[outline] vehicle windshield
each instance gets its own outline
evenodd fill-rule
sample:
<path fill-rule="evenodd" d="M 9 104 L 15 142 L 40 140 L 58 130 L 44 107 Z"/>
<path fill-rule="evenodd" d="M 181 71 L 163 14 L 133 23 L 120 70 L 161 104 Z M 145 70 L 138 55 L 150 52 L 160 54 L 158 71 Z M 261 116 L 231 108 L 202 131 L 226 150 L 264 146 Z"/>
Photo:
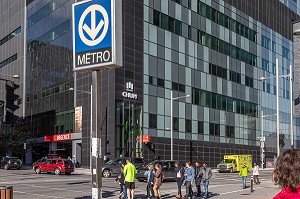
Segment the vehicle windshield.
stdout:
<path fill-rule="evenodd" d="M 73 164 L 71 160 L 64 160 L 66 166 L 67 165 L 72 165 Z"/>
<path fill-rule="evenodd" d="M 109 164 L 109 165 L 113 163 L 114 163 L 115 160 L 110 160 L 105 164 Z"/>
<path fill-rule="evenodd" d="M 220 163 L 232 163 L 234 161 L 231 159 L 225 159 Z"/>
<path fill-rule="evenodd" d="M 144 162 L 145 161 L 141 158 L 135 158 L 135 163 L 139 163 L 143 164 Z"/>

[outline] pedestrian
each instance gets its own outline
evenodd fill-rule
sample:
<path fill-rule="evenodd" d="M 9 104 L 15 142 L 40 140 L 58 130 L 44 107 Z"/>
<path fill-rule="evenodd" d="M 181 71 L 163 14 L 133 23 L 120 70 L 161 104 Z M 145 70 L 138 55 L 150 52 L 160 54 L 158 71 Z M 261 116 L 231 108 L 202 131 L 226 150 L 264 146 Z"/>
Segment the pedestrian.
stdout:
<path fill-rule="evenodd" d="M 211 168 L 207 167 L 207 163 L 205 162 L 204 162 L 200 172 L 201 174 L 199 175 L 202 175 L 202 180 L 204 188 L 204 198 L 208 198 L 209 196 L 208 188 L 210 180 L 210 179 L 212 176 L 212 172 Z"/>
<path fill-rule="evenodd" d="M 247 167 L 246 163 L 244 163 L 239 173 L 239 174 L 242 178 L 242 183 L 243 189 L 246 189 L 246 184 L 248 173 L 248 165 Z"/>
<path fill-rule="evenodd" d="M 175 170 L 174 168 L 175 173 L 175 177 L 177 184 L 178 190 L 178 194 L 176 196 L 177 199 L 181 199 L 182 197 L 182 195 L 181 188 L 184 180 L 184 176 L 185 170 L 183 165 L 180 166 L 178 162 L 175 162 Z"/>
<path fill-rule="evenodd" d="M 187 162 L 186 164 L 186 168 L 184 176 L 185 176 L 186 184 L 186 196 L 185 194 L 184 199 L 188 199 L 189 197 L 192 198 L 193 196 L 193 191 L 192 189 L 193 183 L 195 179 L 195 171 L 193 167 L 192 166 L 191 162 Z"/>
<path fill-rule="evenodd" d="M 73 155 L 72 160 L 73 165 L 77 164 L 76 163 L 75 155 Z"/>
<path fill-rule="evenodd" d="M 254 162 L 253 170 L 254 182 L 256 185 L 260 184 L 259 177 L 259 165 L 258 167 L 257 162 Z"/>
<path fill-rule="evenodd" d="M 197 190 L 196 198 L 197 197 L 201 197 L 201 185 L 202 175 L 201 171 L 200 173 L 201 169 L 199 161 L 196 161 L 195 164 L 195 183 Z"/>
<path fill-rule="evenodd" d="M 150 199 L 155 196 L 154 193 L 153 186 L 154 188 L 154 173 L 155 173 L 154 169 L 153 164 L 149 164 L 148 166 L 147 181 L 147 198 Z"/>
<path fill-rule="evenodd" d="M 160 164 L 156 163 L 155 166 L 154 181 L 154 186 L 153 188 L 155 196 L 156 199 L 160 199 L 161 198 L 160 187 L 162 183 L 163 176 L 162 172 L 162 168 Z"/>
<path fill-rule="evenodd" d="M 123 198 L 126 199 L 127 199 L 127 191 L 125 185 L 125 179 L 123 171 L 124 171 L 124 164 L 121 164 L 120 169 L 120 170 L 119 174 L 115 180 L 116 183 L 118 180 L 120 187 L 120 192 L 119 199 L 121 199 L 123 195 Z"/>
<path fill-rule="evenodd" d="M 129 158 L 127 159 L 126 160 L 126 164 L 124 168 L 124 172 L 125 182 L 125 186 L 127 190 L 127 198 L 129 199 L 133 199 L 134 197 L 135 182 L 135 178 L 137 171 L 135 167 L 131 162 L 131 159 Z"/>
<path fill-rule="evenodd" d="M 275 169 L 274 171 L 276 176 L 278 179 L 278 183 L 279 185 L 282 189 L 282 191 L 275 196 L 274 199 L 296 199 L 300 198 L 300 177 L 299 173 L 300 169 L 300 150 L 298 149 L 289 149 L 281 154 L 278 158 L 276 162 Z"/>

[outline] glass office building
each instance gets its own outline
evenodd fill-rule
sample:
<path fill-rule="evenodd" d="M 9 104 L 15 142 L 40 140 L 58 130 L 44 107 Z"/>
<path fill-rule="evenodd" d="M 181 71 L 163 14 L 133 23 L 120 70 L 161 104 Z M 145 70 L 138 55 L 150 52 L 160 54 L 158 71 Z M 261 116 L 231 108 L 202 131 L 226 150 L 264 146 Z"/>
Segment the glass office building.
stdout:
<path fill-rule="evenodd" d="M 270 117 L 264 117 L 265 155 L 267 163 L 273 163 L 276 151 L 276 81 L 273 77 L 276 72 L 275 59 L 279 59 L 279 75 L 288 75 L 290 64 L 294 65 L 293 34 L 292 22 L 298 20 L 300 11 L 296 1 L 292 0 L 266 0 L 262 1 L 226 0 L 123 0 L 123 68 L 101 72 L 102 103 L 102 153 L 111 158 L 123 156 L 135 156 L 144 157 L 147 162 L 156 159 L 170 159 L 171 150 L 170 139 L 171 135 L 170 126 L 173 120 L 174 152 L 174 159 L 181 161 L 207 161 L 211 167 L 215 167 L 224 154 L 252 154 L 254 160 L 260 161 L 261 110 Z M 35 141 L 27 154 L 41 149 L 43 154 L 53 150 L 63 150 L 69 155 L 73 155 L 87 168 L 90 164 L 90 120 L 91 110 L 90 95 L 91 77 L 89 72 L 72 73 L 72 46 L 71 5 L 75 0 L 27 0 L 26 41 L 26 85 L 24 98 L 26 99 L 25 117 L 22 126 L 34 132 Z M 288 78 L 280 78 L 279 86 L 280 106 L 280 131 L 285 142 L 285 149 L 290 148 L 290 91 Z M 82 127 L 78 133 L 75 127 L 75 107 L 82 107 Z M 72 139 L 59 142 L 51 142 L 43 136 L 71 134 Z M 190 97 L 174 100 L 173 115 L 171 117 L 171 90 L 174 97 L 190 95 Z M 260 77 L 267 77 L 267 81 L 261 82 Z M 297 144 L 299 138 L 295 136 Z"/>

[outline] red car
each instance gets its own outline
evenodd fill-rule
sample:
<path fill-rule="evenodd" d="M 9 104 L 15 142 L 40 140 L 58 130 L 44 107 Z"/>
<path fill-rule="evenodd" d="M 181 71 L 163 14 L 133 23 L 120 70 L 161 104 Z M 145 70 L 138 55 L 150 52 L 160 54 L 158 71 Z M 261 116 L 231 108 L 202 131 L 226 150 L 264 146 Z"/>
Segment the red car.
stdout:
<path fill-rule="evenodd" d="M 60 175 L 61 173 L 65 173 L 66 175 L 70 175 L 73 171 L 74 173 L 74 165 L 71 160 L 69 160 L 61 158 L 54 158 L 52 159 L 48 159 L 44 162 L 42 163 L 38 163 L 33 167 L 34 171 L 38 174 L 42 173 L 40 172 L 55 173 L 56 175 Z"/>

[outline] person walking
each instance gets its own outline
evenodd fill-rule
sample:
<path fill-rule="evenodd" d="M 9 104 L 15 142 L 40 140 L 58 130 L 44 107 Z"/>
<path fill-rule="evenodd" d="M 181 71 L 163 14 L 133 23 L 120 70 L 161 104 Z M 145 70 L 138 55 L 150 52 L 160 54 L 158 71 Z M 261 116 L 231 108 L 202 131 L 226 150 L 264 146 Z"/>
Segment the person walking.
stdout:
<path fill-rule="evenodd" d="M 154 186 L 153 188 L 155 196 L 156 199 L 160 199 L 161 198 L 160 187 L 162 183 L 163 176 L 162 172 L 162 168 L 160 164 L 156 163 L 155 166 L 154 181 Z"/>
<path fill-rule="evenodd" d="M 124 171 L 124 165 L 123 163 L 120 167 L 120 171 L 119 174 L 115 180 L 115 182 L 119 182 L 120 188 L 120 194 L 118 198 L 121 199 L 123 195 L 123 198 L 126 199 L 127 199 L 127 191 L 125 185 L 125 179 L 123 171 Z"/>
<path fill-rule="evenodd" d="M 210 179 L 212 176 L 212 172 L 211 168 L 207 167 L 207 163 L 205 162 L 204 161 L 203 166 L 200 171 L 200 176 L 202 176 L 202 180 L 204 188 L 204 198 L 208 198 L 209 196 L 208 188 L 210 180 Z"/>
<path fill-rule="evenodd" d="M 256 185 L 260 184 L 259 177 L 259 167 L 255 161 L 254 163 L 253 170 L 254 182 Z"/>
<path fill-rule="evenodd" d="M 127 159 L 126 162 L 126 164 L 124 168 L 124 172 L 125 182 L 125 186 L 127 190 L 127 198 L 129 199 L 133 199 L 134 197 L 135 182 L 135 178 L 137 171 L 135 167 L 131 162 L 131 159 Z"/>
<path fill-rule="evenodd" d="M 186 164 L 186 168 L 184 176 L 185 176 L 186 184 L 186 196 L 185 194 L 184 199 L 188 199 L 189 197 L 192 198 L 193 196 L 192 185 L 195 179 L 195 171 L 193 167 L 192 166 L 191 162 L 187 162 Z"/>
<path fill-rule="evenodd" d="M 246 184 L 248 173 L 248 167 L 245 162 L 241 169 L 239 173 L 239 174 L 242 178 L 242 183 L 243 189 L 246 189 Z"/>
<path fill-rule="evenodd" d="M 185 174 L 184 166 L 182 165 L 180 166 L 178 162 L 175 162 L 175 170 L 174 168 L 175 173 L 175 177 L 177 184 L 178 190 L 178 194 L 176 196 L 177 199 L 181 199 L 182 198 L 182 194 L 181 189 L 184 179 L 184 172 Z"/>
<path fill-rule="evenodd" d="M 197 197 L 201 197 L 201 185 L 202 175 L 200 171 L 201 171 L 201 169 L 199 161 L 196 161 L 195 164 L 195 183 L 197 190 L 196 198 Z"/>
<path fill-rule="evenodd" d="M 282 191 L 276 195 L 273 199 L 296 199 L 300 198 L 300 177 L 299 173 L 300 167 L 300 150 L 298 149 L 289 149 L 281 154 L 278 158 L 276 162 L 274 173 L 278 179 L 278 183 L 279 185 L 282 189 Z"/>
<path fill-rule="evenodd" d="M 148 166 L 147 181 L 147 198 L 150 199 L 153 197 L 154 197 L 154 189 L 153 191 L 154 183 L 154 173 L 155 173 L 154 169 L 153 164 L 149 164 Z"/>

